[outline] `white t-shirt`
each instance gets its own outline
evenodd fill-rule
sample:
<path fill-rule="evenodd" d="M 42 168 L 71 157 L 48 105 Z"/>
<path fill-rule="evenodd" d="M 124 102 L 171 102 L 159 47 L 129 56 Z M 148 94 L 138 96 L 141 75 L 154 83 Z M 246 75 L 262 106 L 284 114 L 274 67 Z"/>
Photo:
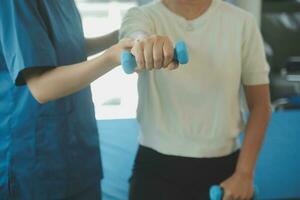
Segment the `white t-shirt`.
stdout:
<path fill-rule="evenodd" d="M 164 154 L 198 158 L 205 157 L 215 157 L 227 155 L 239 148 L 236 139 L 244 127 L 241 111 L 240 102 L 241 97 L 240 90 L 243 85 L 269 84 L 268 74 L 269 68 L 265 56 L 262 38 L 253 16 L 249 13 L 220 0 L 214 0 L 209 9 L 202 15 L 193 21 L 188 21 L 172 12 L 159 1 L 142 7 L 130 9 L 124 18 L 120 33 L 120 38 L 129 37 L 138 32 L 144 32 L 148 34 L 166 35 L 174 42 L 181 40 L 186 42 L 189 50 L 190 62 L 173 71 L 162 70 L 146 71 L 139 74 L 138 85 L 139 100 L 137 116 L 140 127 L 140 144 L 153 149 Z"/>

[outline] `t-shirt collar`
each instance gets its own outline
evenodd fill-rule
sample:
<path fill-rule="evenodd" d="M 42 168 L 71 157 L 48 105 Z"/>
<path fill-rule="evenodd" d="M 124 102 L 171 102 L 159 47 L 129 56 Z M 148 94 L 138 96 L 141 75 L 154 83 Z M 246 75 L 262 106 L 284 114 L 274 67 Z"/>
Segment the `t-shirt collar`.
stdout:
<path fill-rule="evenodd" d="M 188 20 L 181 16 L 175 13 L 170 10 L 160 1 L 159 0 L 159 4 L 161 4 L 161 6 L 164 12 L 165 12 L 177 21 L 181 22 L 180 23 L 193 25 L 194 27 L 198 27 L 202 25 L 207 19 L 208 18 L 212 15 L 218 5 L 220 0 L 212 0 L 212 2 L 208 9 L 200 16 L 192 20 Z"/>

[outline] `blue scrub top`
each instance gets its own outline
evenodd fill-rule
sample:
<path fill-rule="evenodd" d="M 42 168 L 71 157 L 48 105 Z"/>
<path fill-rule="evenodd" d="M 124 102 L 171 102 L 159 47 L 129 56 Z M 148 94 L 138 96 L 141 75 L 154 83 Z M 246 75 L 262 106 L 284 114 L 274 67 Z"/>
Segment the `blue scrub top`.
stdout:
<path fill-rule="evenodd" d="M 102 174 L 99 147 L 99 141 L 90 87 L 84 89 L 72 95 L 41 105 L 33 97 L 24 82 L 21 71 L 31 67 L 57 67 L 81 62 L 86 60 L 85 44 L 80 16 L 74 2 L 69 0 L 1 0 L 0 5 L 0 200 L 8 199 L 10 193 L 11 199 L 34 200 L 61 199 L 81 191 L 100 180 Z"/>

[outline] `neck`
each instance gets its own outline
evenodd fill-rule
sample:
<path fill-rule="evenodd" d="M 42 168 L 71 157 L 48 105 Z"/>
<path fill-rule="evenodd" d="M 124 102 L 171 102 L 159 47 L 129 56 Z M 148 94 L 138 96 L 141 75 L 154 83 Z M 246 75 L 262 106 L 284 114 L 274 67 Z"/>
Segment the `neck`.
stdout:
<path fill-rule="evenodd" d="M 161 0 L 164 5 L 170 10 L 175 13 L 183 17 L 188 20 L 192 20 L 200 16 L 205 13 L 210 6 L 213 0 Z"/>

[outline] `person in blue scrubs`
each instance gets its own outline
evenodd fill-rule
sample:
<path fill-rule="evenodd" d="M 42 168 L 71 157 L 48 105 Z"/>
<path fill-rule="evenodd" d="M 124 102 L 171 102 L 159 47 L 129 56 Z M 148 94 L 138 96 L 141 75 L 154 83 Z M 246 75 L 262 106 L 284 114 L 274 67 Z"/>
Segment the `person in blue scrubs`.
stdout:
<path fill-rule="evenodd" d="M 98 133 L 90 88 L 89 84 L 102 75 L 119 65 L 119 56 L 122 50 L 131 48 L 132 42 L 128 40 L 124 40 L 108 48 L 116 42 L 112 39 L 114 34 L 92 39 L 84 39 L 80 16 L 73 0 L 1 0 L 0 5 L 0 200 L 49 200 L 64 199 L 97 200 L 101 199 L 100 188 L 100 182 L 102 175 Z M 107 47 L 105 53 L 87 62 L 87 55 L 98 52 Z"/>

